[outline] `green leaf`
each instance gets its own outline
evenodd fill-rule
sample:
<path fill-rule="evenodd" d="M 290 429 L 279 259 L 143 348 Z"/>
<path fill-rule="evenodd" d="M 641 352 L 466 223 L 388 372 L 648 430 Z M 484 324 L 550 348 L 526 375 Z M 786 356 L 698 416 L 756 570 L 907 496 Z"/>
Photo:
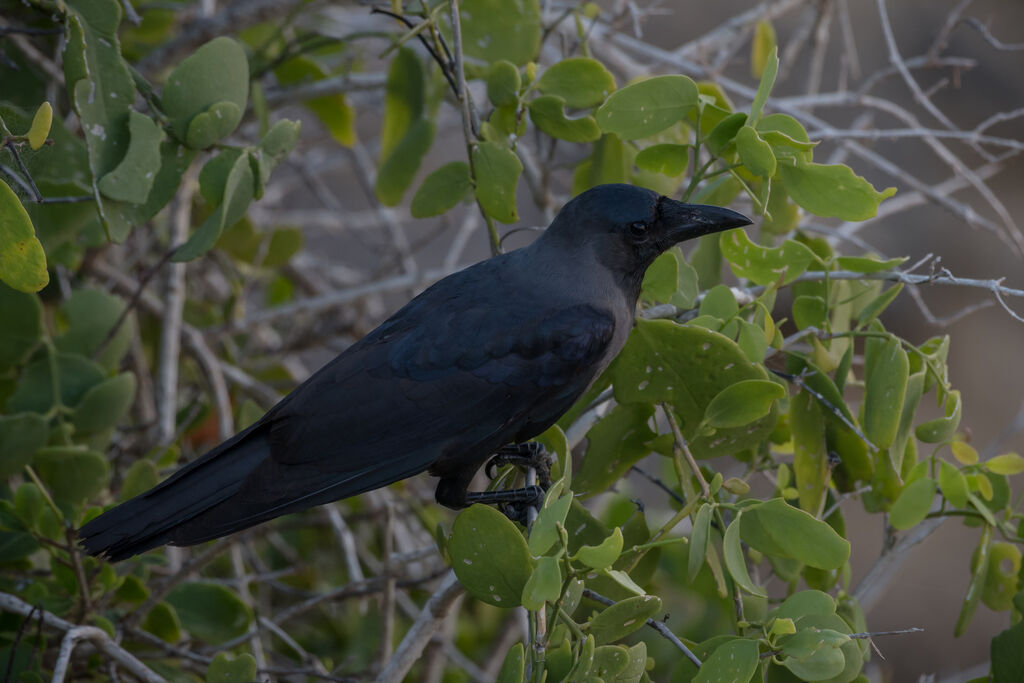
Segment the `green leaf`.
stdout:
<path fill-rule="evenodd" d="M 232 133 L 240 122 L 248 101 L 249 81 L 249 64 L 243 47 L 238 41 L 221 35 L 199 47 L 193 54 L 183 60 L 169 75 L 161 97 L 163 108 L 170 121 L 172 131 L 177 138 L 193 149 L 205 149 Z"/>
<path fill-rule="evenodd" d="M 581 547 L 572 560 L 579 561 L 592 569 L 604 569 L 610 567 L 620 556 L 623 546 L 623 537 L 621 528 L 616 527 L 608 537 L 598 546 L 586 545 Z"/>
<path fill-rule="evenodd" d="M 495 107 L 511 106 L 518 103 L 519 90 L 521 86 L 521 79 L 518 67 L 507 60 L 501 60 L 492 64 L 487 73 L 486 80 L 488 98 Z"/>
<path fill-rule="evenodd" d="M 757 641 L 737 638 L 719 646 L 705 659 L 696 676 L 692 679 L 693 683 L 723 683 L 727 680 L 731 683 L 748 683 L 753 677 L 759 662 L 759 650 Z"/>
<path fill-rule="evenodd" d="M 134 462 L 124 474 L 119 495 L 119 500 L 124 501 L 142 493 L 157 485 L 159 481 L 158 469 L 152 461 L 145 459 L 141 459 Z"/>
<path fill-rule="evenodd" d="M 602 681 L 618 675 L 628 665 L 629 657 L 627 650 L 624 646 L 604 645 L 595 649 L 593 662 L 588 672 L 588 682 L 593 676 Z"/>
<path fill-rule="evenodd" d="M 723 233 L 719 239 L 722 253 L 738 277 L 746 278 L 759 285 L 766 285 L 774 283 L 784 276 L 783 284 L 790 282 L 804 272 L 810 264 L 818 261 L 817 257 L 809 247 L 794 240 L 788 240 L 778 247 L 772 248 L 762 247 L 753 243 L 742 229 L 733 229 Z"/>
<path fill-rule="evenodd" d="M 218 644 L 245 634 L 253 621 L 253 613 L 237 594 L 223 585 L 199 581 L 181 584 L 168 595 L 167 602 L 174 607 L 183 627 L 194 637 L 213 645 Z"/>
<path fill-rule="evenodd" d="M 208 668 L 205 679 L 206 683 L 249 683 L 257 678 L 257 663 L 254 657 L 247 653 L 240 654 L 236 657 L 222 651 L 216 655 Z"/>
<path fill-rule="evenodd" d="M 186 262 L 198 258 L 206 253 L 215 243 L 225 228 L 241 219 L 254 197 L 256 190 L 256 179 L 247 153 L 242 153 L 235 158 L 224 184 L 223 198 L 219 205 L 197 230 L 193 232 L 186 243 L 177 249 L 171 260 L 175 262 Z"/>
<path fill-rule="evenodd" d="M 472 156 L 477 184 L 475 189 L 476 197 L 489 216 L 503 223 L 513 223 L 519 220 L 516 208 L 516 188 L 522 169 L 522 165 L 515 153 L 506 147 L 492 142 L 483 142 L 473 147 Z"/>
<path fill-rule="evenodd" d="M 747 115 L 742 112 L 736 112 L 725 117 L 713 128 L 706 138 L 705 142 L 711 152 L 719 156 L 723 154 L 728 147 L 735 139 L 740 130 L 745 126 L 747 119 Z"/>
<path fill-rule="evenodd" d="M 69 446 L 52 446 L 38 450 L 34 455 L 32 464 L 47 487 L 55 500 L 78 505 L 92 499 L 107 486 L 110 476 L 109 466 L 105 458 L 99 453 Z"/>
<path fill-rule="evenodd" d="M 908 257 L 902 257 L 885 260 L 880 260 L 873 257 L 838 257 L 836 260 L 840 269 L 845 270 L 862 273 L 872 273 L 892 270 L 898 267 L 908 260 Z"/>
<path fill-rule="evenodd" d="M 739 307 L 734 295 L 729 287 L 720 284 L 713 287 L 709 290 L 701 303 L 699 310 L 700 315 L 712 316 L 722 321 L 728 321 L 739 313 Z"/>
<path fill-rule="evenodd" d="M 808 615 L 834 615 L 836 611 L 836 602 L 829 594 L 816 590 L 804 590 L 789 596 L 779 607 L 775 615 L 778 618 L 786 618 L 797 620 Z"/>
<path fill-rule="evenodd" d="M 976 610 L 982 594 L 990 560 L 990 555 L 992 532 L 991 522 L 984 527 L 980 540 L 971 558 L 971 576 L 958 619 L 954 627 L 954 636 L 959 637 L 965 632 Z M 985 505 L 979 505 L 978 510 L 985 509 Z"/>
<path fill-rule="evenodd" d="M 532 572 L 529 550 L 521 533 L 503 514 L 488 506 L 476 504 L 464 510 L 456 517 L 448 547 L 455 573 L 468 592 L 478 599 L 489 604 L 502 607 L 519 606 L 524 587 Z"/>
<path fill-rule="evenodd" d="M 639 320 L 627 344 L 611 367 L 616 399 L 623 404 L 636 403 L 650 405 L 656 403 L 670 403 L 681 422 L 681 428 L 695 456 L 703 458 L 734 453 L 759 442 L 770 433 L 776 420 L 776 411 L 754 423 L 740 427 L 720 429 L 712 435 L 702 433 L 699 429 L 709 403 L 723 389 L 737 382 L 753 379 L 764 380 L 767 376 L 763 368 L 750 362 L 736 343 L 721 334 L 695 326 L 682 326 L 666 320 Z"/>
<path fill-rule="evenodd" d="M 700 508 L 693 523 L 693 530 L 691 534 L 689 548 L 687 574 L 687 581 L 692 583 L 703 565 L 709 536 L 713 509 L 709 503 L 703 503 Z"/>
<path fill-rule="evenodd" d="M 945 416 L 925 422 L 917 426 L 915 434 L 920 441 L 927 443 L 942 443 L 952 439 L 960 422 L 962 407 L 959 391 L 949 391 L 946 397 L 945 404 Z"/>
<path fill-rule="evenodd" d="M 774 381 L 754 379 L 737 382 L 720 391 L 711 401 L 706 408 L 704 420 L 710 426 L 716 428 L 733 428 L 747 425 L 763 418 L 771 412 L 774 402 L 786 396 L 786 389 Z"/>
<path fill-rule="evenodd" d="M 879 203 L 897 192 L 893 187 L 877 192 L 868 181 L 857 175 L 846 165 L 823 165 L 798 161 L 794 165 L 782 164 L 778 167 L 779 177 L 786 190 L 796 203 L 813 214 L 824 217 L 833 217 L 848 221 L 861 221 L 876 216 Z"/>
<path fill-rule="evenodd" d="M 954 506 L 958 508 L 963 508 L 967 506 L 968 483 L 962 472 L 957 468 L 943 460 L 939 460 L 938 485 L 944 497 Z"/>
<path fill-rule="evenodd" d="M 495 681 L 495 683 L 523 683 L 525 667 L 523 642 L 517 642 L 508 651 Z"/>
<path fill-rule="evenodd" d="M 635 164 L 641 169 L 662 174 L 671 177 L 681 176 L 686 170 L 689 159 L 688 146 L 679 144 L 666 144 L 651 145 L 641 150 L 635 158 Z"/>
<path fill-rule="evenodd" d="M 580 57 L 564 59 L 554 64 L 543 73 L 537 82 L 538 89 L 546 95 L 554 95 L 562 98 L 569 107 L 580 109 L 587 108 L 600 104 L 614 91 L 616 86 L 614 77 L 601 63 L 593 59 Z"/>
<path fill-rule="evenodd" d="M 501 60 L 506 60 L 520 66 L 536 58 L 539 49 L 541 36 L 540 8 L 537 0 L 464 0 L 460 5 L 460 17 L 463 39 L 463 48 L 466 55 L 489 63 Z"/>
<path fill-rule="evenodd" d="M 1024 648 L 1019 647 L 1024 640 L 1024 622 L 1019 622 L 995 636 L 991 642 L 991 672 L 993 681 L 1015 681 L 1024 680 Z"/>
<path fill-rule="evenodd" d="M 23 363 L 42 338 L 42 307 L 38 297 L 33 294 L 17 291 L 0 282 L 0 308 L 3 312 L 4 325 L 0 325 L 0 374 L 4 374 L 11 367 Z M 4 225 L 0 222 L 0 232 Z M 4 241 L 0 237 L 0 245 Z"/>
<path fill-rule="evenodd" d="M 424 117 L 426 93 L 426 77 L 421 61 L 414 51 L 403 46 L 396 53 L 389 67 L 385 90 L 384 116 L 381 131 L 380 163 L 384 165 L 401 141 L 406 137 L 414 123 Z"/>
<path fill-rule="evenodd" d="M 290 260 L 302 247 L 304 239 L 302 230 L 297 228 L 278 228 L 271 233 L 265 256 L 262 263 L 264 267 L 271 268 L 286 265 Z"/>
<path fill-rule="evenodd" d="M 744 509 L 740 531 L 742 539 L 753 548 L 767 555 L 794 559 L 816 568 L 827 570 L 839 568 L 849 559 L 850 544 L 833 530 L 829 525 L 790 505 L 779 497 Z"/>
<path fill-rule="evenodd" d="M 1024 458 L 1016 453 L 1007 453 L 995 456 L 984 462 L 984 467 L 992 473 L 1004 475 L 1012 475 L 1024 472 Z"/>
<path fill-rule="evenodd" d="M 181 623 L 177 614 L 172 607 L 165 602 L 160 602 L 149 611 L 142 624 L 142 629 L 169 643 L 177 643 L 181 638 Z"/>
<path fill-rule="evenodd" d="M 570 142 L 582 143 L 595 141 L 601 137 L 601 132 L 592 116 L 588 115 L 578 118 L 567 118 L 564 110 L 565 102 L 561 97 L 553 95 L 543 95 L 530 102 L 529 107 L 530 118 L 539 129 L 550 136 Z"/>
<path fill-rule="evenodd" d="M 823 330 L 827 311 L 825 301 L 822 297 L 816 296 L 800 295 L 795 298 L 792 307 L 793 319 L 798 329 L 804 329 L 811 327 Z"/>
<path fill-rule="evenodd" d="M 628 598 L 618 602 L 602 610 L 589 624 L 589 633 L 594 636 L 596 644 L 600 645 L 614 642 L 643 627 L 648 619 L 654 617 L 661 609 L 662 603 L 658 597 L 647 595 Z"/>
<path fill-rule="evenodd" d="M 530 531 L 528 547 L 532 556 L 538 556 L 546 554 L 559 538 L 557 525 L 564 525 L 565 519 L 572 501 L 572 495 L 564 495 L 546 504 L 541 510 Z"/>
<path fill-rule="evenodd" d="M 249 160 L 252 167 L 255 184 L 254 191 L 254 199 L 262 198 L 265 186 L 269 179 L 271 174 L 276 167 L 298 142 L 301 124 L 287 119 L 283 119 L 277 122 L 264 136 L 258 147 L 249 150 Z M 238 218 L 225 225 L 230 224 L 241 218 L 240 214 Z"/>
<path fill-rule="evenodd" d="M 32 150 L 38 150 L 45 144 L 52 122 L 52 107 L 49 102 L 45 101 L 38 108 L 35 113 L 30 127 L 26 135 L 30 146 Z"/>
<path fill-rule="evenodd" d="M 723 553 L 726 567 L 736 583 L 749 593 L 763 597 L 768 597 L 763 589 L 753 583 L 748 571 L 740 540 L 741 519 L 744 514 L 741 510 L 727 528 L 723 540 Z"/>
<path fill-rule="evenodd" d="M 679 263 L 674 252 L 669 251 L 659 255 L 648 268 L 643 278 L 641 293 L 642 297 L 647 300 L 667 302 L 677 290 Z"/>
<path fill-rule="evenodd" d="M 47 413 L 55 403 L 54 385 L 59 386 L 61 404 L 68 407 L 75 407 L 87 391 L 106 378 L 102 368 L 90 360 L 78 354 L 58 353 L 56 357 L 57 380 L 52 379 L 50 360 L 44 357 L 39 358 L 27 366 L 21 375 L 15 390 L 8 400 L 7 410 L 14 413 L 23 412 Z"/>
<path fill-rule="evenodd" d="M 134 373 L 126 372 L 96 384 L 85 393 L 75 409 L 71 419 L 77 434 L 94 434 L 114 427 L 127 412 L 135 397 L 136 381 Z"/>
<path fill-rule="evenodd" d="M 378 198 L 384 206 L 396 206 L 411 184 L 434 140 L 434 123 L 425 119 L 419 119 L 412 126 L 409 131 L 394 148 L 394 152 L 387 158 L 377 175 L 377 183 L 375 187 Z"/>
<path fill-rule="evenodd" d="M 65 80 L 85 136 L 89 163 L 93 177 L 92 186 L 97 208 L 109 238 L 117 242 L 123 241 L 136 221 L 129 205 L 104 199 L 95 182 L 114 169 L 124 157 L 129 144 L 128 113 L 136 97 L 135 85 L 127 65 L 121 57 L 118 30 L 121 18 L 121 5 L 115 0 L 71 0 L 65 4 L 67 11 L 67 37 L 63 57 Z"/>
<path fill-rule="evenodd" d="M 981 599 L 991 609 L 997 611 L 1009 610 L 1014 604 L 1014 596 L 1017 591 L 1017 580 L 1021 565 L 1021 551 L 1015 544 L 1000 541 L 991 543 L 990 554 L 990 559 Z"/>
<path fill-rule="evenodd" d="M 650 454 L 651 448 L 647 443 L 657 435 L 649 428 L 648 421 L 653 414 L 653 408 L 649 403 L 617 405 L 587 432 L 588 443 L 587 452 L 574 479 L 573 488 L 581 496 L 592 496 L 603 492 L 626 473 L 633 464 Z"/>
<path fill-rule="evenodd" d="M 615 135 L 605 134 L 593 146 L 593 153 L 590 158 L 578 164 L 573 175 L 573 186 L 572 191 L 574 196 L 590 188 L 600 184 L 626 182 L 630 181 L 631 161 L 621 140 Z"/>
<path fill-rule="evenodd" d="M 0 415 L 0 479 L 20 473 L 26 465 L 30 464 L 34 453 L 47 444 L 49 433 L 49 421 L 41 415 L 27 412 L 12 415 Z"/>
<path fill-rule="evenodd" d="M 776 170 L 776 159 L 771 146 L 759 136 L 754 127 L 748 124 L 741 127 L 735 137 L 737 149 L 744 166 L 755 175 L 766 178 L 772 177 Z"/>
<path fill-rule="evenodd" d="M 613 93 L 597 111 L 597 122 L 603 131 L 616 134 L 620 138 L 628 140 L 649 137 L 684 119 L 692 107 L 697 107 L 698 93 L 696 85 L 689 77 L 678 75 L 652 77 L 625 87 Z"/>
<path fill-rule="evenodd" d="M 905 487 L 891 507 L 889 513 L 890 525 L 899 530 L 904 530 L 915 526 L 925 519 L 932 506 L 936 491 L 936 482 L 928 477 L 923 477 L 912 482 Z"/>
<path fill-rule="evenodd" d="M 34 228 L 28 214 L 18 198 L 5 181 L 0 180 L 0 279 L 12 288 L 24 292 L 35 292 L 45 287 L 49 280 L 44 250 L 36 236 Z"/>
<path fill-rule="evenodd" d="M 801 509 L 815 516 L 819 512 L 828 481 L 828 474 L 826 433 L 822 408 L 819 402 L 809 391 L 802 390 L 790 401 L 790 414 L 789 419 L 794 451 L 793 471 Z"/>
<path fill-rule="evenodd" d="M 868 324 L 880 315 L 899 294 L 903 288 L 903 283 L 899 283 L 883 292 L 865 306 L 858 315 L 858 324 L 863 325 Z"/>
<path fill-rule="evenodd" d="M 123 322 L 103 349 L 96 355 L 100 345 L 104 343 L 124 311 L 125 302 L 118 297 L 102 290 L 89 288 L 74 289 L 69 298 L 61 305 L 60 314 L 67 322 L 67 331 L 55 340 L 56 348 L 61 351 L 81 354 L 95 359 L 104 369 L 111 370 L 118 366 L 127 351 L 132 335 L 132 325 L 127 321 Z"/>
<path fill-rule="evenodd" d="M 775 45 L 769 52 L 765 59 L 765 63 L 760 75 L 760 82 L 751 106 L 749 121 L 752 124 L 756 124 L 761 118 L 764 106 L 773 87 L 777 76 L 779 66 L 778 53 L 778 49 Z"/>
<path fill-rule="evenodd" d="M 773 52 L 777 50 L 777 42 L 775 29 L 767 19 L 763 19 L 756 25 L 751 46 L 751 72 L 753 77 L 760 79 Z"/>
<path fill-rule="evenodd" d="M 909 362 L 906 353 L 897 339 L 889 337 L 884 338 L 872 337 L 865 341 L 865 384 L 863 429 L 866 436 L 880 449 L 888 448 L 895 439 L 905 398 L 909 374 Z"/>
<path fill-rule="evenodd" d="M 551 556 L 544 556 L 538 560 L 523 588 L 521 598 L 521 603 L 526 610 L 535 611 L 541 609 L 546 602 L 555 603 L 558 599 L 561 591 L 562 577 L 558 558 Z"/>
<path fill-rule="evenodd" d="M 128 148 L 124 157 L 117 166 L 98 180 L 97 186 L 104 195 L 115 200 L 137 204 L 145 204 L 161 165 L 161 144 L 165 137 L 163 131 L 150 117 L 131 110 L 128 121 L 130 134 Z"/>

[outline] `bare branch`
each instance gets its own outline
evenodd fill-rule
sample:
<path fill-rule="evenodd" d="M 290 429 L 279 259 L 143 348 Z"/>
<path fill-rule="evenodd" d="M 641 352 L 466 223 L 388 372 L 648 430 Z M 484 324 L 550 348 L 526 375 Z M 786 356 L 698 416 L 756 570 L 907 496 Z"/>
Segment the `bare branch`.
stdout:
<path fill-rule="evenodd" d="M 151 670 L 133 655 L 122 648 L 109 637 L 103 630 L 96 627 L 76 625 L 46 611 L 28 604 L 17 597 L 6 593 L 0 593 L 0 608 L 28 617 L 37 613 L 45 626 L 66 632 L 54 671 L 53 681 L 59 683 L 64 680 L 72 652 L 77 642 L 81 640 L 88 640 L 102 653 L 122 666 L 128 671 L 146 683 L 166 683 L 165 679 Z"/>
<path fill-rule="evenodd" d="M 441 585 L 428 600 L 419 615 L 382 672 L 376 679 L 378 683 L 396 683 L 402 680 L 411 668 L 426 646 L 434 632 L 442 625 L 456 599 L 463 594 L 464 589 L 453 572 L 449 570 Z"/>

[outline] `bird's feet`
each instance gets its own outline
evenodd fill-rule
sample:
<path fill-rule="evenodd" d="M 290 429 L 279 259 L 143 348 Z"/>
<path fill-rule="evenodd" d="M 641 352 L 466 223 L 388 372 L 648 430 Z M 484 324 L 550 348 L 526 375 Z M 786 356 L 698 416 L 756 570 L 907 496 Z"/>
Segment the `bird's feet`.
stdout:
<path fill-rule="evenodd" d="M 527 526 L 530 508 L 539 510 L 543 503 L 545 491 L 541 486 L 534 485 L 521 488 L 467 493 L 466 500 L 467 504 L 477 503 L 494 504 L 511 520 Z"/>
<path fill-rule="evenodd" d="M 550 472 L 551 468 L 551 456 L 540 443 L 533 441 L 524 443 L 508 445 L 500 448 L 485 466 L 485 472 L 492 481 L 497 475 L 497 469 L 503 466 L 511 465 L 523 468 L 532 468 L 536 471 L 538 484 L 545 492 L 551 486 Z"/>

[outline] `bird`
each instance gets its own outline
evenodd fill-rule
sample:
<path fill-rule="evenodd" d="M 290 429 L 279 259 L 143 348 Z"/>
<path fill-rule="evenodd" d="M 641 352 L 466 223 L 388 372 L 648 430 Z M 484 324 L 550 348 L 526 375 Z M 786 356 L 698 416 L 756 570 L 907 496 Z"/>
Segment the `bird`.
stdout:
<path fill-rule="evenodd" d="M 510 506 L 509 515 L 542 501 L 543 487 L 476 492 L 467 490 L 478 469 L 494 456 L 496 464 L 535 464 L 547 454 L 532 439 L 550 427 L 570 408 L 622 349 L 633 325 L 644 272 L 661 253 L 679 242 L 752 223 L 744 215 L 723 207 L 688 204 L 630 184 L 606 184 L 587 189 L 566 203 L 543 233 L 528 246 L 491 257 L 439 280 L 307 379 L 249 427 L 182 467 L 158 485 L 92 519 L 79 530 L 79 542 L 86 552 L 116 562 L 162 545 L 188 546 L 222 537 L 280 516 L 366 492 L 427 471 L 438 479 L 435 501 L 457 510 L 477 502 Z"/>

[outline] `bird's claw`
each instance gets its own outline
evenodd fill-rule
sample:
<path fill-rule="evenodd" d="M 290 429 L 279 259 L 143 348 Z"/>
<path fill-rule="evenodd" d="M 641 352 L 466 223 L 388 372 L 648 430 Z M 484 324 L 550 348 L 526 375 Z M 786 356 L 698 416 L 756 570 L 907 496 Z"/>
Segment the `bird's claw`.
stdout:
<path fill-rule="evenodd" d="M 513 444 L 500 448 L 485 466 L 485 472 L 489 479 L 493 480 L 497 475 L 498 468 L 509 465 L 525 468 L 533 468 L 536 472 L 539 485 L 545 491 L 551 486 L 550 472 L 551 468 L 551 456 L 540 443 L 533 441 L 520 444 Z"/>

